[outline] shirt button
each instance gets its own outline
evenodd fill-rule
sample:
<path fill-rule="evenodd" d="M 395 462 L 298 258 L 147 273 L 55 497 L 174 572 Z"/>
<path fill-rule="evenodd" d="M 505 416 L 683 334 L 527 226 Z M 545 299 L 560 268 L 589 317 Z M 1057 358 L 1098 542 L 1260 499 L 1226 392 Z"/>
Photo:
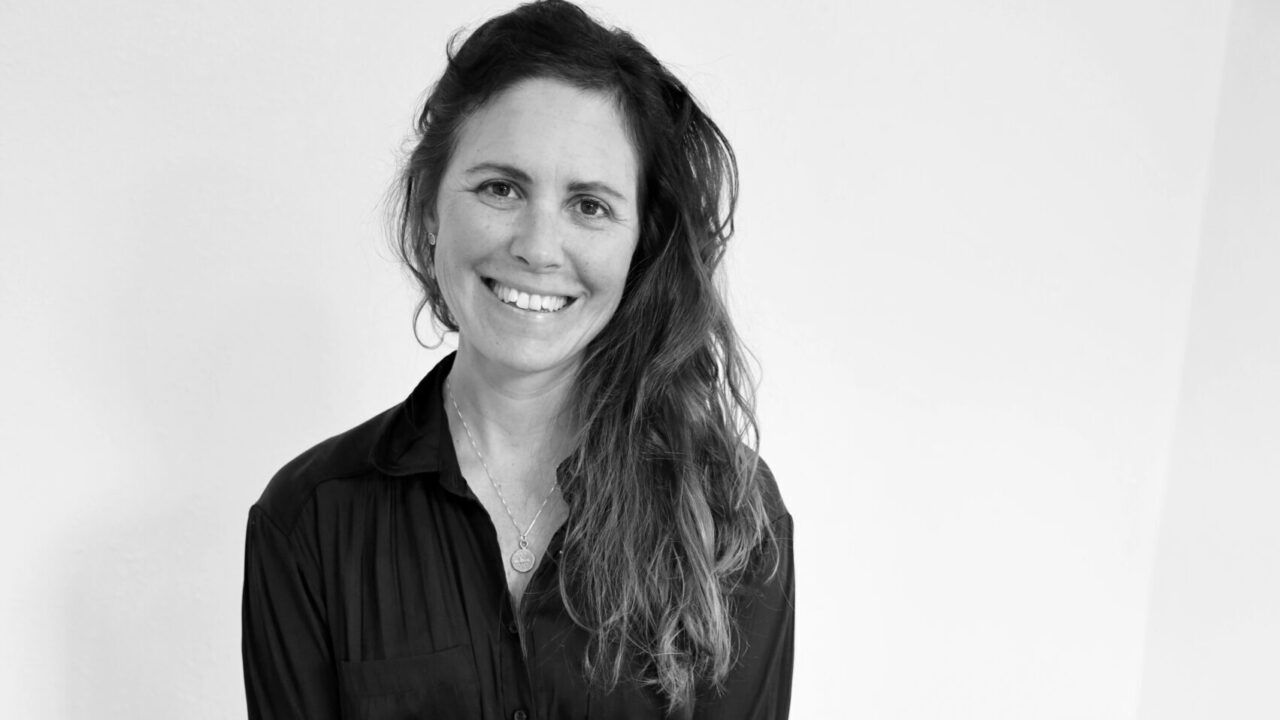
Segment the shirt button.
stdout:
<path fill-rule="evenodd" d="M 518 624 L 514 621 L 507 623 L 507 628 L 509 632 L 514 635 L 519 633 L 519 628 Z"/>
<path fill-rule="evenodd" d="M 513 713 L 513 720 L 527 720 L 528 714 L 523 710 L 518 710 Z"/>

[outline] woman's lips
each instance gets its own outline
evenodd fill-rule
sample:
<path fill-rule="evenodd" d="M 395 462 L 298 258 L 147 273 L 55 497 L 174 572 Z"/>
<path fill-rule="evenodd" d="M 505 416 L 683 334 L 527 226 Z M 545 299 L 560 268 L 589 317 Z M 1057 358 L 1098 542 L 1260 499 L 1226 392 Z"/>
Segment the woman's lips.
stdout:
<path fill-rule="evenodd" d="M 495 280 L 486 279 L 485 283 L 497 298 L 503 302 L 521 309 L 535 312 L 548 313 L 558 312 L 572 303 L 576 298 L 560 295 L 540 294 L 523 291 L 502 284 Z"/>

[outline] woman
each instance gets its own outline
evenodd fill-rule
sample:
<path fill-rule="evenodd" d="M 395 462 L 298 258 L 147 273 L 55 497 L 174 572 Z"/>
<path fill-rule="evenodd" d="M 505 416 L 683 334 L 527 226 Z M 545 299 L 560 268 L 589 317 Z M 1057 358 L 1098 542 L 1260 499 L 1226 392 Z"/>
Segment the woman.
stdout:
<path fill-rule="evenodd" d="M 751 449 L 755 433 L 742 350 L 712 279 L 732 228 L 737 172 L 730 145 L 681 84 L 631 35 L 602 27 L 571 3 L 553 0 L 523 6 L 483 25 L 453 52 L 420 117 L 418 142 L 403 173 L 399 248 L 437 322 L 458 333 L 458 350 L 433 369 L 402 404 L 301 454 L 275 476 L 249 514 L 243 613 L 243 654 L 251 718 L 782 718 L 788 713 L 793 640 L 792 523 L 770 474 Z"/>

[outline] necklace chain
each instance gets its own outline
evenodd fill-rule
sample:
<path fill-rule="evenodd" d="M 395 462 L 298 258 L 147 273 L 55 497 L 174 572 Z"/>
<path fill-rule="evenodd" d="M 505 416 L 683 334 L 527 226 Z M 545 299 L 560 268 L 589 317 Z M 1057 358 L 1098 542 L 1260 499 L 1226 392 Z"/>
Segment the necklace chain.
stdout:
<path fill-rule="evenodd" d="M 462 423 L 470 444 L 486 475 L 497 494 L 508 516 L 519 535 L 519 548 L 516 553 L 527 549 L 528 544 L 527 537 L 533 528 L 551 497 L 558 488 L 558 481 L 554 481 L 552 487 L 544 499 L 528 528 L 522 531 L 520 526 L 509 506 L 502 491 L 500 484 L 495 481 L 478 446 L 466 420 L 461 411 L 452 392 L 451 383 L 446 383 L 445 388 L 450 401 Z"/>

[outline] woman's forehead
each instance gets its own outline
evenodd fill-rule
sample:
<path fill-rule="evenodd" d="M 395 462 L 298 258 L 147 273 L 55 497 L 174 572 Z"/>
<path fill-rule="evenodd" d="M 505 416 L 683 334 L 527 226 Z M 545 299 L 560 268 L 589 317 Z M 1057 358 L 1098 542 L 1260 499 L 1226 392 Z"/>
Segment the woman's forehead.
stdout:
<path fill-rule="evenodd" d="M 612 95 L 600 91 L 584 90 L 559 80 L 538 78 L 523 81 L 499 93 L 471 114 L 460 130 L 452 165 L 459 173 L 484 164 L 514 166 L 537 180 L 573 182 L 603 182 L 620 189 L 633 197 L 638 176 L 639 162 L 626 122 Z"/>

